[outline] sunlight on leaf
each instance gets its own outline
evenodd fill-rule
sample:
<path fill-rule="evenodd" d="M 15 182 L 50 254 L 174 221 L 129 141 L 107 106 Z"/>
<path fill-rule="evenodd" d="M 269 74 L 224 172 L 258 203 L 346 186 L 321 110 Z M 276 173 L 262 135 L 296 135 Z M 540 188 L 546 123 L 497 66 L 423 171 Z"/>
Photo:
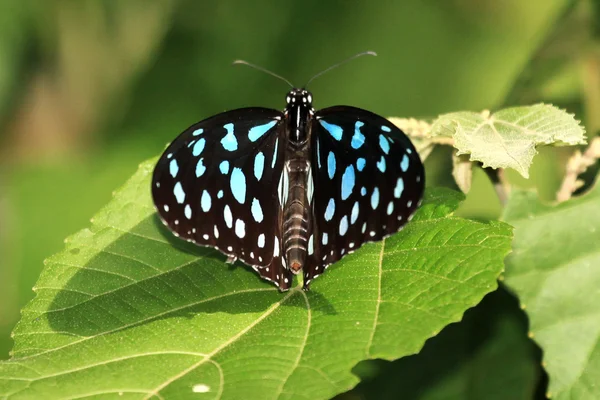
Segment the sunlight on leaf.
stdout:
<path fill-rule="evenodd" d="M 0 364 L 0 398 L 76 398 L 90 396 L 110 396 L 135 399 L 184 397 L 193 393 L 197 398 L 328 398 L 352 388 L 359 380 L 350 370 L 360 361 L 377 357 L 391 360 L 418 352 L 427 338 L 435 335 L 447 324 L 460 320 L 463 313 L 496 288 L 512 238 L 512 227 L 500 222 L 481 223 L 451 216 L 464 196 L 449 190 L 430 190 L 412 222 L 384 242 L 366 245 L 333 266 L 305 292 L 297 287 L 283 294 L 243 265 L 226 265 L 224 256 L 212 249 L 200 248 L 174 238 L 157 219 L 149 195 L 150 176 L 155 161 L 147 161 L 92 222 L 92 227 L 69 237 L 64 251 L 49 258 L 35 289 L 37 296 L 23 311 L 22 318 L 14 332 L 15 345 L 12 359 Z"/>
<path fill-rule="evenodd" d="M 484 167 L 499 168 L 513 168 L 527 179 L 529 175 L 529 169 L 536 151 L 536 146 L 544 144 L 565 145 L 585 144 L 585 130 L 572 115 L 551 105 L 539 104 L 538 105 L 509 108 L 493 113 L 458 112 L 442 115 L 432 125 L 432 136 L 437 137 L 453 138 L 460 154 L 470 154 L 470 161 L 481 161 Z"/>
<path fill-rule="evenodd" d="M 513 192 L 503 218 L 515 227 L 514 251 L 507 259 L 505 282 L 519 297 L 530 320 L 530 329 L 534 340 L 538 342 L 544 353 L 544 363 L 549 375 L 549 395 L 554 399 L 600 399 L 598 380 L 600 370 L 600 255 L 600 184 L 596 185 L 589 193 L 556 206 L 542 205 L 535 193 L 519 191 Z"/>

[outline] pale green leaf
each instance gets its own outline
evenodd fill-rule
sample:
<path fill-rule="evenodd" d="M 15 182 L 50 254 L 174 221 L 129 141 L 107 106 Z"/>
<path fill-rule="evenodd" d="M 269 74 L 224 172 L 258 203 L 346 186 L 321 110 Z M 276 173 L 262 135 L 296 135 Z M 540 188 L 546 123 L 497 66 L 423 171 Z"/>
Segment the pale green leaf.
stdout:
<path fill-rule="evenodd" d="M 493 113 L 458 112 L 442 115 L 432 125 L 432 136 L 453 138 L 455 146 L 461 154 L 470 154 L 470 161 L 481 161 L 484 167 L 499 168 L 512 168 L 516 170 L 523 176 L 527 178 L 533 157 L 537 153 L 536 146 L 545 144 L 562 145 L 585 144 L 585 132 L 577 120 L 570 114 L 553 106 L 544 104 L 510 108 Z"/>
<path fill-rule="evenodd" d="M 460 319 L 465 310 L 477 304 L 485 294 L 494 289 L 512 238 L 511 227 L 501 222 L 480 223 L 451 216 L 463 196 L 448 190 L 431 190 L 414 219 L 402 231 L 383 242 L 369 244 L 336 264 L 311 285 L 311 292 L 304 292 L 297 287 L 283 294 L 242 265 L 229 266 L 218 251 L 194 246 L 173 237 L 157 219 L 148 193 L 153 162 L 146 162 L 105 208 L 94 218 L 92 227 L 69 238 L 64 251 L 50 258 L 35 288 L 37 296 L 23 311 L 23 317 L 16 329 L 13 359 L 0 364 L 0 398 L 81 398 L 85 397 L 152 398 L 260 398 L 327 398 L 352 388 L 359 380 L 351 371 L 358 361 L 374 358 L 395 359 L 419 351 L 426 339 L 438 333 L 446 325 Z"/>
<path fill-rule="evenodd" d="M 531 336 L 540 344 L 544 353 L 544 363 L 549 375 L 549 395 L 557 399 L 600 399 L 600 190 L 598 184 L 587 194 L 556 206 L 543 205 L 533 192 L 514 191 L 506 208 L 504 219 L 515 226 L 514 251 L 507 260 L 505 282 L 519 297 L 530 319 Z"/>

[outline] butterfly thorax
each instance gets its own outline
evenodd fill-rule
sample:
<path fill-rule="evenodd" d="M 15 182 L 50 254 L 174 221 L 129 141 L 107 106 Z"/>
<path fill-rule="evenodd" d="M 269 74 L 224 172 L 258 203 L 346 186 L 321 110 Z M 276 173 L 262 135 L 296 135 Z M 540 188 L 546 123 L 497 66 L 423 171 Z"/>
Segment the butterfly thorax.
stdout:
<path fill-rule="evenodd" d="M 312 96 L 308 91 L 301 89 L 294 89 L 287 94 L 287 106 L 284 113 L 288 127 L 289 137 L 288 145 L 286 149 L 286 161 L 283 173 L 287 175 L 288 186 L 283 211 L 283 247 L 286 264 L 291 271 L 296 274 L 302 269 L 306 262 L 309 234 L 312 230 L 309 204 L 312 199 L 308 199 L 307 188 L 310 172 L 310 123 L 314 114 L 312 106 Z"/>

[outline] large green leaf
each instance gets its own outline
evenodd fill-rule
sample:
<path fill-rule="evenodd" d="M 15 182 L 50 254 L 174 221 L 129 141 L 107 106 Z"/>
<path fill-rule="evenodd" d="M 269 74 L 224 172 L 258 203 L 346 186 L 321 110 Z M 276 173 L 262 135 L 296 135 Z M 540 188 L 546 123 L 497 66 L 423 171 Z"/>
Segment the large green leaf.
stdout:
<path fill-rule="evenodd" d="M 192 396 L 207 398 L 327 398 L 351 388 L 359 380 L 350 371 L 358 361 L 377 357 L 393 359 L 418 352 L 426 339 L 438 333 L 446 325 L 460 319 L 465 310 L 477 304 L 485 294 L 495 289 L 512 237 L 510 226 L 499 222 L 481 223 L 450 216 L 463 196 L 448 190 L 431 190 L 414 219 L 399 233 L 382 242 L 367 245 L 338 263 L 312 285 L 312 292 L 305 293 L 297 287 L 283 294 L 241 265 L 228 266 L 215 250 L 195 247 L 174 238 L 156 218 L 149 195 L 149 181 L 154 162 L 146 162 L 105 208 L 93 220 L 92 227 L 69 238 L 64 251 L 50 258 L 35 288 L 37 296 L 23 311 L 23 318 L 15 330 L 14 358 L 0 365 L 0 396 L 15 398 L 91 397 L 111 394 L 120 398 L 167 398 Z"/>
<path fill-rule="evenodd" d="M 549 375 L 549 395 L 557 399 L 600 399 L 600 201 L 600 185 L 596 184 L 595 188 L 588 194 L 556 206 L 543 205 L 534 193 L 519 191 L 512 194 L 503 218 L 515 226 L 514 252 L 507 260 L 505 281 L 518 295 L 530 319 L 531 336 L 540 344 L 544 353 L 544 363 Z"/>
<path fill-rule="evenodd" d="M 585 131 L 573 116 L 553 106 L 544 104 L 539 104 L 531 106 L 515 107 L 504 109 L 495 113 L 456 112 L 440 116 L 432 125 L 431 133 L 433 137 L 452 137 L 459 154 L 469 154 L 471 161 L 481 161 L 484 167 L 501 168 L 512 168 L 516 170 L 523 176 L 527 178 L 533 157 L 537 152 L 535 146 L 545 144 L 566 145 L 585 144 Z"/>

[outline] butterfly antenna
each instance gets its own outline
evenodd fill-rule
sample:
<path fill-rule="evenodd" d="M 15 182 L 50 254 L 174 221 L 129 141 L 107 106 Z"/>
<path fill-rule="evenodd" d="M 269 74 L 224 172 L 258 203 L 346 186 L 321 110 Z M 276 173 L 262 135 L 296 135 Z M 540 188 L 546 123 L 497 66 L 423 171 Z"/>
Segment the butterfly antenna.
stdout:
<path fill-rule="evenodd" d="M 331 70 L 336 68 L 350 61 L 362 56 L 368 55 L 373 56 L 377 56 L 377 54 L 373 51 L 366 51 L 357 54 L 336 64 L 335 64 L 324 70 L 313 76 L 304 86 L 304 88 L 308 88 L 307 87 L 313 80 L 330 71 Z"/>
<path fill-rule="evenodd" d="M 283 81 L 287 83 L 290 87 L 294 88 L 294 85 L 288 80 L 279 75 L 276 74 L 264 68 L 248 62 L 244 60 L 235 60 L 232 65 L 239 65 L 237 64 L 245 65 L 266 73 Z"/>

